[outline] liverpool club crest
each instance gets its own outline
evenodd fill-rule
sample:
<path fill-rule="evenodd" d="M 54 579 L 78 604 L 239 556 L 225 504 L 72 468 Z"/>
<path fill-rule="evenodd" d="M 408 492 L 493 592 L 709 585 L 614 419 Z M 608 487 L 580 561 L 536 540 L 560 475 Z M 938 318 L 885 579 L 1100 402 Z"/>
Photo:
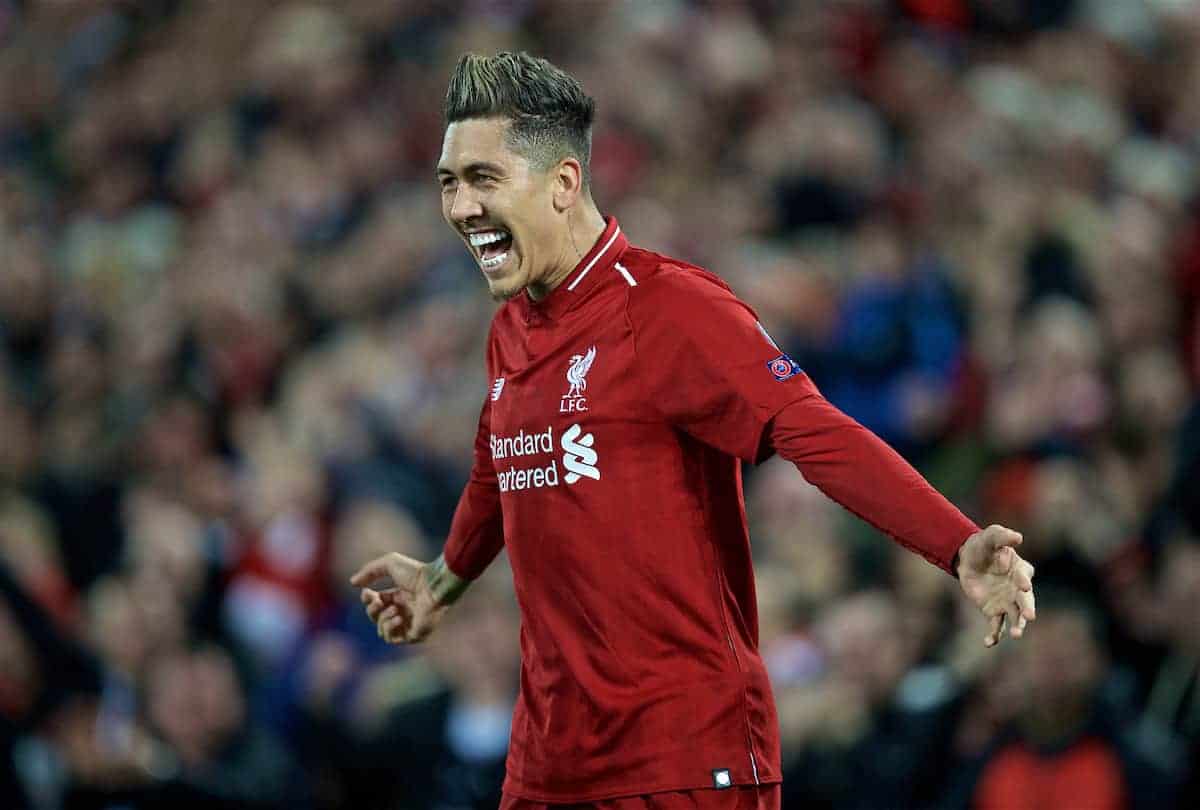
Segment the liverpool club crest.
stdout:
<path fill-rule="evenodd" d="M 566 375 L 569 386 L 568 391 L 561 399 L 560 406 L 560 413 L 574 413 L 587 411 L 587 401 L 584 393 L 588 387 L 586 377 L 595 359 L 596 353 L 596 348 L 593 344 L 585 354 L 576 354 L 572 355 Z"/>

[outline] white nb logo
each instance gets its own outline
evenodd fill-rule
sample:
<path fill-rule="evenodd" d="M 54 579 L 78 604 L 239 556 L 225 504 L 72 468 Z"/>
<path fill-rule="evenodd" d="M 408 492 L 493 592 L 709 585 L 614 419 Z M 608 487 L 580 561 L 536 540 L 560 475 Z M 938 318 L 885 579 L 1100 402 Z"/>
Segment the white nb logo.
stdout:
<path fill-rule="evenodd" d="M 572 424 L 561 436 L 561 446 L 564 452 L 563 464 L 567 472 L 564 477 L 567 484 L 575 484 L 582 476 L 600 481 L 600 470 L 595 466 L 599 456 L 592 447 L 594 440 L 593 434 L 582 435 L 582 429 L 579 424 Z"/>
<path fill-rule="evenodd" d="M 497 377 L 494 382 L 491 389 L 491 401 L 496 402 L 500 397 L 506 381 L 505 377 Z"/>

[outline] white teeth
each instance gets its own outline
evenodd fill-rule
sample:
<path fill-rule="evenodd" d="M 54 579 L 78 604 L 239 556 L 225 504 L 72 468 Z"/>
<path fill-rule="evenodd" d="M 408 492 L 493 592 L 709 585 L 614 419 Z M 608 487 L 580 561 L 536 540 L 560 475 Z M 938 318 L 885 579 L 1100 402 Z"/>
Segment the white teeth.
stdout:
<path fill-rule="evenodd" d="M 500 241 L 508 237 L 508 233 L 501 231 L 488 231 L 469 234 L 469 242 L 474 247 L 480 247 L 495 242 Z"/>
<path fill-rule="evenodd" d="M 507 251 L 495 257 L 488 259 L 480 259 L 483 268 L 488 270 L 496 268 L 504 262 L 508 255 L 508 251 Z"/>

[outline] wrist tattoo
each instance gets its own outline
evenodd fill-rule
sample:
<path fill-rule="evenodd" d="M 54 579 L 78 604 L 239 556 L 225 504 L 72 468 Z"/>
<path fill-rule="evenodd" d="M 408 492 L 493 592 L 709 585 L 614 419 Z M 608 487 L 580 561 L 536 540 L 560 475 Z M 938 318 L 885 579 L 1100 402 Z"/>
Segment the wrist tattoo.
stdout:
<path fill-rule="evenodd" d="M 440 606 L 452 604 L 458 600 L 470 585 L 470 581 L 461 578 L 454 574 L 446 564 L 443 555 L 440 555 L 425 568 L 426 580 L 434 597 L 436 604 Z"/>

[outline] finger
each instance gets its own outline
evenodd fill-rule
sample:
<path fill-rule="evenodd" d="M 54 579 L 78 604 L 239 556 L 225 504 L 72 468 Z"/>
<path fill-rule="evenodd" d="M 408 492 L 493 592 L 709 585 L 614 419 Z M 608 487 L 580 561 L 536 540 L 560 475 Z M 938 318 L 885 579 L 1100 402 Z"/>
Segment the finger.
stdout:
<path fill-rule="evenodd" d="M 1010 601 L 1005 608 L 1005 622 L 1010 634 L 1017 628 L 1021 615 L 1019 605 L 1014 601 Z"/>
<path fill-rule="evenodd" d="M 1006 622 L 1008 626 L 1010 637 L 1015 639 L 1020 638 L 1024 630 L 1025 621 L 1021 614 L 1020 607 L 1014 602 L 1009 604 L 1006 610 Z"/>
<path fill-rule="evenodd" d="M 365 607 L 365 611 L 368 617 L 373 622 L 377 621 L 378 615 L 385 606 L 378 593 L 372 591 L 369 595 L 364 597 Z"/>
<path fill-rule="evenodd" d="M 383 633 L 383 638 L 390 643 L 400 643 L 407 640 L 407 633 L 410 622 L 410 617 L 406 612 L 402 611 L 385 622 L 380 623 Z"/>
<path fill-rule="evenodd" d="M 1032 621 L 1036 619 L 1035 596 L 1032 590 L 1027 592 L 1018 592 L 1016 596 L 1016 600 L 1020 610 L 1020 614 L 1023 620 L 1028 621 Z"/>
<path fill-rule="evenodd" d="M 986 564 L 986 569 L 987 573 L 998 576 L 1009 576 L 1014 566 L 1014 562 L 1018 558 L 1015 551 L 1011 547 L 1005 546 L 999 546 L 992 553 Z"/>
<path fill-rule="evenodd" d="M 379 597 L 379 593 L 373 589 L 367 588 L 362 588 L 360 592 L 360 600 L 365 605 L 369 604 Z"/>
<path fill-rule="evenodd" d="M 380 599 L 386 605 L 407 605 L 411 598 L 411 594 L 407 593 L 399 588 L 393 588 L 379 592 Z"/>
<path fill-rule="evenodd" d="M 376 593 L 373 598 L 366 604 L 366 613 L 369 619 L 373 622 L 377 622 L 380 614 L 386 606 Z"/>
<path fill-rule="evenodd" d="M 398 606 L 393 606 L 386 609 L 380 617 L 378 624 L 382 631 L 384 637 L 389 639 L 394 630 L 406 619 L 406 612 Z"/>
<path fill-rule="evenodd" d="M 1021 561 L 1013 568 L 1013 581 L 1019 591 L 1024 592 L 1032 592 L 1032 581 L 1031 576 L 1027 569 L 1033 567 Z"/>
<path fill-rule="evenodd" d="M 999 641 L 1003 626 L 1005 614 L 1000 613 L 991 617 L 989 621 L 989 631 L 984 640 L 985 647 L 991 647 L 996 645 Z"/>
<path fill-rule="evenodd" d="M 351 584 L 361 587 L 379 579 L 389 577 L 389 571 L 387 563 L 388 555 L 384 555 L 367 563 L 352 575 L 350 579 Z"/>

